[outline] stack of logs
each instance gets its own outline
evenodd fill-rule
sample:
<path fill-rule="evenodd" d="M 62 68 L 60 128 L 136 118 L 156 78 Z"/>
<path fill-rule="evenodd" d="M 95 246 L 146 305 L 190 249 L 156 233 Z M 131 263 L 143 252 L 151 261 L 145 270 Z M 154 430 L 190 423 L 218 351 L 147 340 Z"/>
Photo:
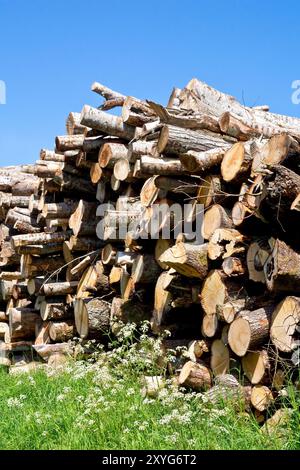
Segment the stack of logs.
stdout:
<path fill-rule="evenodd" d="M 286 380 L 295 374 L 299 363 L 300 287 L 300 244 L 296 226 L 300 221 L 300 119 L 273 114 L 264 106 L 247 108 L 234 99 L 193 78 L 184 89 L 174 89 L 166 106 L 120 94 L 98 83 L 92 84 L 92 90 L 105 98 L 99 109 L 84 105 L 81 113 L 70 112 L 66 122 L 67 135 L 56 137 L 54 150 L 41 149 L 39 160 L 35 164 L 0 169 L 0 244 L 0 360 L 2 365 L 14 367 L 38 356 L 50 362 L 71 352 L 68 341 L 75 336 L 105 342 L 108 334 L 116 334 L 119 319 L 123 322 L 150 320 L 153 334 L 169 329 L 172 335 L 164 346 L 186 345 L 189 353 L 174 366 L 181 385 L 198 390 L 214 387 L 241 389 L 236 377 L 243 375 L 246 383 L 243 389 L 259 415 L 275 399 Z M 158 237 L 144 237 L 156 207 L 174 204 L 190 204 L 187 218 L 193 228 L 199 207 L 203 207 L 202 244 L 191 243 L 189 233 L 176 233 L 170 213 L 159 221 Z M 118 229 L 126 220 L 130 223 L 127 233 L 121 239 Z M 162 238 L 163 229 L 169 223 L 172 237 Z M 114 108 L 122 110 L 118 115 L 106 112 Z"/>

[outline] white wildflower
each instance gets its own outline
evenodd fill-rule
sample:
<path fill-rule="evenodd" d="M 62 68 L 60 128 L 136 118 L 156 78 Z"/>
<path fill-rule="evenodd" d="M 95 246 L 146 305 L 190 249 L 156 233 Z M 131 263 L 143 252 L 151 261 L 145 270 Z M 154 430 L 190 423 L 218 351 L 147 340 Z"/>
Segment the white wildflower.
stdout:
<path fill-rule="evenodd" d="M 179 433 L 176 432 L 174 433 L 170 436 L 169 437 L 171 443 L 176 444 L 177 442 L 179 437 Z"/>

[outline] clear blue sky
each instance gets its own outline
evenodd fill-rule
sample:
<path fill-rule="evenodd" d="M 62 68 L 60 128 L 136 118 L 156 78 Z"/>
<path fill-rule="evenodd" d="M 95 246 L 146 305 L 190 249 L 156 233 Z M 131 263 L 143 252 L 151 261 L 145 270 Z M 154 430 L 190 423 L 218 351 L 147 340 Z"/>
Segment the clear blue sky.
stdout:
<path fill-rule="evenodd" d="M 90 90 L 91 83 L 96 80 L 125 94 L 154 99 L 164 104 L 173 86 L 183 87 L 193 76 L 233 95 L 248 105 L 269 104 L 274 112 L 300 116 L 300 107 L 291 103 L 291 82 L 300 78 L 299 56 L 300 52 L 299 26 L 300 16 L 300 1 L 294 0 L 279 1 L 237 0 L 171 0 L 108 0 L 0 0 L 0 80 L 5 81 L 7 88 L 7 105 L 0 105 L 0 166 L 35 161 L 41 147 L 53 148 L 55 135 L 65 134 L 65 119 L 69 111 L 80 111 L 84 103 L 96 105 L 101 101 Z"/>

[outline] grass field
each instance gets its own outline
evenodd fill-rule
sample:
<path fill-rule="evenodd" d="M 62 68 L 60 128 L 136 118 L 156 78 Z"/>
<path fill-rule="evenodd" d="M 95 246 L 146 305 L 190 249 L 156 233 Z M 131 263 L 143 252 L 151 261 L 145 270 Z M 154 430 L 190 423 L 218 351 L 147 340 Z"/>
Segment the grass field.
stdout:
<path fill-rule="evenodd" d="M 297 396 L 293 395 L 285 405 L 291 407 L 293 411 L 289 424 L 274 436 L 262 433 L 254 418 L 240 409 L 238 404 L 213 406 L 206 403 L 201 398 L 201 394 L 188 393 L 175 387 L 171 383 L 161 391 L 159 397 L 155 399 L 144 398 L 141 393 L 141 378 L 147 362 L 150 368 L 146 373 L 156 373 L 151 368 L 151 360 L 145 353 L 147 348 L 128 344 L 111 353 L 99 355 L 97 360 L 71 362 L 62 370 L 39 371 L 33 374 L 8 375 L 5 370 L 0 370 L 0 449 L 154 449 L 158 450 L 179 449 L 300 449 L 300 424 Z M 155 344 L 150 345 L 155 352 Z"/>

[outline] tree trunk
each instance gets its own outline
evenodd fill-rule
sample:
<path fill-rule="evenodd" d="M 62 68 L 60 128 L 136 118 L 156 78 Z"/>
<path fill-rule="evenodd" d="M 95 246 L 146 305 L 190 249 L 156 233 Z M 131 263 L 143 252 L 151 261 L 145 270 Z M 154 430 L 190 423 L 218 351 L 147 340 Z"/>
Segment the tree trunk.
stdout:
<path fill-rule="evenodd" d="M 29 340 L 35 337 L 35 324 L 41 319 L 35 310 L 28 308 L 11 308 L 9 312 L 9 330 L 11 341 L 22 340 Z"/>
<path fill-rule="evenodd" d="M 119 137 L 125 140 L 129 141 L 133 139 L 135 135 L 135 127 L 133 127 L 123 123 L 122 118 L 109 114 L 92 107 L 85 105 L 82 110 L 81 115 L 81 124 L 98 130 L 105 134 L 114 136 Z"/>
<path fill-rule="evenodd" d="M 132 275 L 134 283 L 147 284 L 154 284 L 161 272 L 161 268 L 157 263 L 154 256 L 149 254 L 144 254 L 142 255 L 138 255 L 134 261 L 132 265 Z"/>
<path fill-rule="evenodd" d="M 270 361 L 266 349 L 261 351 L 257 351 L 249 352 L 242 358 L 242 364 L 243 370 L 247 378 L 250 380 L 251 384 L 256 385 L 262 382 L 270 379 L 269 374 L 270 376 Z"/>
<path fill-rule="evenodd" d="M 282 352 L 290 352 L 297 348 L 298 344 L 298 341 L 295 336 L 298 331 L 298 326 L 300 323 L 300 298 L 298 297 L 288 296 L 277 305 L 272 315 L 270 334 L 271 339 L 274 345 Z"/>
<path fill-rule="evenodd" d="M 224 228 L 231 228 L 233 224 L 228 210 L 224 209 L 221 205 L 215 204 L 209 208 L 205 213 L 203 218 L 202 231 L 202 235 L 204 239 L 209 240 L 210 238 L 217 229 Z"/>
<path fill-rule="evenodd" d="M 251 403 L 255 409 L 261 412 L 266 410 L 271 404 L 274 400 L 273 394 L 269 388 L 263 385 L 256 385 L 252 388 L 251 397 Z"/>
<path fill-rule="evenodd" d="M 42 292 L 45 296 L 51 296 L 72 294 L 76 292 L 76 290 L 78 283 L 77 281 L 74 281 L 70 282 L 64 282 L 48 283 L 43 285 Z"/>
<path fill-rule="evenodd" d="M 108 334 L 110 327 L 110 304 L 107 302 L 98 298 L 88 298 L 84 299 L 77 299 L 74 305 L 75 321 L 77 332 L 82 339 L 103 339 Z"/>
<path fill-rule="evenodd" d="M 208 368 L 203 364 L 197 363 L 191 362 L 193 361 L 188 361 L 183 367 L 180 373 L 179 378 L 179 384 L 187 388 L 191 388 L 196 391 L 202 391 L 207 389 L 212 386 L 212 381 L 211 374 Z"/>
<path fill-rule="evenodd" d="M 228 336 L 229 345 L 233 352 L 238 356 L 244 356 L 250 350 L 254 350 L 268 338 L 270 331 L 271 319 L 272 313 L 274 310 L 274 306 L 269 305 L 250 312 L 246 310 L 240 312 L 237 318 L 230 325 Z"/>
<path fill-rule="evenodd" d="M 213 315 L 217 314 L 222 321 L 226 321 L 227 323 L 231 323 L 238 312 L 244 308 L 246 304 L 246 293 L 243 287 L 237 282 L 223 275 L 222 271 L 218 270 L 211 270 L 203 283 L 201 293 L 201 304 L 206 315 Z"/>
<path fill-rule="evenodd" d="M 50 322 L 50 326 L 49 330 L 50 338 L 55 342 L 64 342 L 70 340 L 74 337 L 75 333 L 75 327 L 73 321 L 69 321 L 65 322 Z"/>
<path fill-rule="evenodd" d="M 198 152 L 209 151 L 207 150 L 219 148 L 223 150 L 227 143 L 220 135 L 211 133 L 207 131 L 195 131 L 187 129 L 183 129 L 175 126 L 166 125 L 161 129 L 158 145 L 158 153 L 177 154 L 185 153 L 191 150 Z"/>
<path fill-rule="evenodd" d="M 211 260 L 215 260 L 221 257 L 224 259 L 227 259 L 233 255 L 244 253 L 247 237 L 236 230 L 232 229 L 221 228 L 215 230 L 211 236 L 209 240 L 208 247 L 208 256 Z"/>
<path fill-rule="evenodd" d="M 185 153 L 181 153 L 179 156 L 180 160 L 184 167 L 186 172 L 193 173 L 201 173 L 206 172 L 215 166 L 220 165 L 223 159 L 226 152 L 230 147 L 230 143 L 221 148 L 212 148 L 206 151 L 200 151 L 198 152 L 191 150 Z"/>
<path fill-rule="evenodd" d="M 167 250 L 160 256 L 159 261 L 164 263 L 171 268 L 175 269 L 179 273 L 188 277 L 194 277 L 204 279 L 208 271 L 207 248 L 207 244 L 197 245 L 179 242 Z"/>
<path fill-rule="evenodd" d="M 212 342 L 211 349 L 211 353 L 210 366 L 212 370 L 214 375 L 216 376 L 228 373 L 229 369 L 230 354 L 228 349 L 225 345 L 222 340 L 218 339 Z"/>
<path fill-rule="evenodd" d="M 161 158 L 153 157 L 146 155 L 142 155 L 140 161 L 141 167 L 141 171 L 143 174 L 156 175 L 164 175 L 168 176 L 173 175 L 175 176 L 184 174 L 186 171 L 182 164 L 178 158 Z"/>
<path fill-rule="evenodd" d="M 287 244 L 280 240 L 276 240 L 273 250 L 264 265 L 264 273 L 268 289 L 273 292 L 285 292 L 296 293 L 299 291 L 300 273 L 300 255 L 290 248 Z"/>

